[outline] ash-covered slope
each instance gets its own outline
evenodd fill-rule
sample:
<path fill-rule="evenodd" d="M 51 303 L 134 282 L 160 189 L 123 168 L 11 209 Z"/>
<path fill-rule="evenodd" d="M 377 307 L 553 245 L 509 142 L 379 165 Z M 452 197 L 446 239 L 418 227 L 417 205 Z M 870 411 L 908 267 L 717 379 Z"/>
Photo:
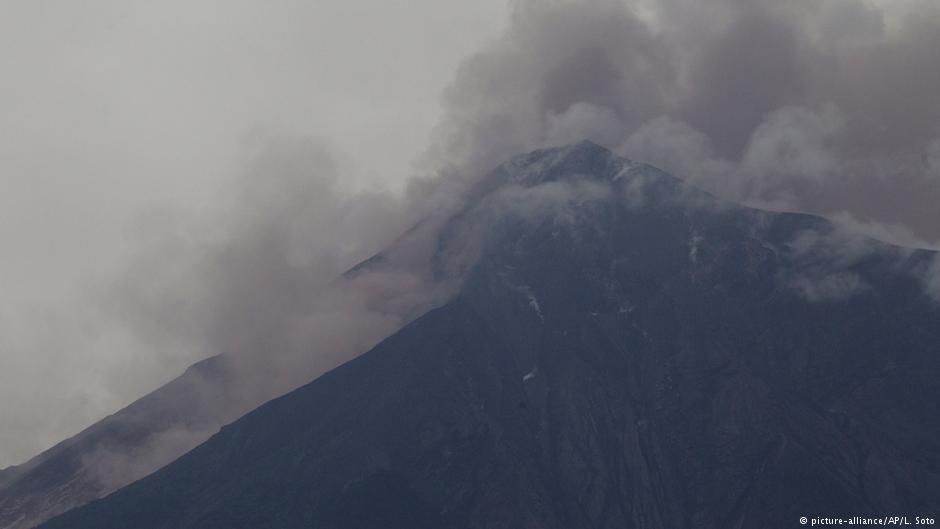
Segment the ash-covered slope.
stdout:
<path fill-rule="evenodd" d="M 829 222 L 802 215 L 766 213 L 719 203 L 650 168 L 619 160 L 595 145 L 580 145 L 523 156 L 495 173 L 498 181 L 442 230 L 439 257 L 471 253 L 473 267 L 455 300 L 421 317 L 362 356 L 243 417 L 167 467 L 111 495 L 44 524 L 43 529 L 168 528 L 477 528 L 772 527 L 798 523 L 799 516 L 935 513 L 940 504 L 940 311 L 909 270 L 918 270 L 932 255 L 844 237 Z"/>

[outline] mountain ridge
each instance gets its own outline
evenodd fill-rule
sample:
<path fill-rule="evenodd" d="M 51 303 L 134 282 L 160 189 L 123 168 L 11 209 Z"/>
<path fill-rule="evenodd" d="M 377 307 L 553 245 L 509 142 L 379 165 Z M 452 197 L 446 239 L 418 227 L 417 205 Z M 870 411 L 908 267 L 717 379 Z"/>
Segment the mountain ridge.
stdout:
<path fill-rule="evenodd" d="M 374 527 L 763 527 L 810 515 L 925 511 L 940 505 L 939 387 L 927 374 L 937 372 L 937 307 L 914 276 L 899 267 L 891 246 L 871 241 L 859 256 L 830 263 L 832 224 L 808 215 L 763 212 L 726 204 L 702 204 L 708 195 L 658 195 L 664 181 L 637 164 L 631 178 L 616 179 L 610 153 L 579 143 L 553 162 L 524 173 L 559 150 L 523 155 L 521 180 L 512 181 L 513 162 L 500 168 L 521 191 L 488 204 L 489 192 L 454 219 L 490 219 L 479 232 L 479 251 L 456 298 L 412 322 L 363 355 L 242 417 L 184 456 L 145 479 L 40 526 L 45 528 Z M 581 192 L 575 180 L 560 178 L 609 175 L 610 193 Z M 446 256 L 463 231 L 454 225 L 444 227 L 437 256 Z M 934 256 L 919 250 L 903 257 L 912 267 Z M 547 204 L 532 215 L 520 207 L 523 198 Z"/>
<path fill-rule="evenodd" d="M 201 443 L 222 424 L 241 415 L 235 411 L 227 418 L 222 409 L 236 409 L 233 404 L 239 399 L 228 379 L 230 375 L 223 357 L 215 356 L 197 362 L 176 378 L 78 433 L 58 443 L 22 464 L 8 468 L 5 482 L 0 482 L 0 527 L 7 529 L 27 528 L 49 516 L 61 513 L 77 505 L 83 504 L 117 488 L 109 483 L 106 473 L 88 472 L 88 460 L 103 451 L 136 453 L 138 457 L 148 456 L 146 446 L 168 432 L 187 432 L 192 436 L 178 438 L 179 450 L 185 451 Z M 153 464 L 158 468 L 173 459 L 171 453 L 164 462 L 128 464 L 121 472 L 130 472 L 132 481 L 149 473 Z M 118 486 L 130 481 L 118 479 Z"/>

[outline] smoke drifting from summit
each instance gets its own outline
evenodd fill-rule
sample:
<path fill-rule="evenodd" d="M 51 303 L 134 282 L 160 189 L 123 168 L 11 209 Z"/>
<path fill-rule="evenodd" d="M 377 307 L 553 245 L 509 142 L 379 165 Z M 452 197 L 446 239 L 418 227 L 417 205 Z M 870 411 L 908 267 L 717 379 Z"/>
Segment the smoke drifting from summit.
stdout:
<path fill-rule="evenodd" d="M 643 1 L 598 0 L 594 1 L 516 1 L 509 29 L 502 37 L 464 62 L 445 97 L 446 113 L 431 159 L 444 165 L 477 167 L 520 151 L 587 137 L 617 150 L 621 155 L 653 164 L 727 197 L 776 207 L 832 215 L 847 213 L 862 223 L 899 224 L 927 243 L 940 239 L 940 103 L 940 73 L 934 54 L 940 47 L 940 5 L 922 1 L 809 0 L 801 3 L 760 0 L 721 0 L 706 3 L 683 0 Z"/>

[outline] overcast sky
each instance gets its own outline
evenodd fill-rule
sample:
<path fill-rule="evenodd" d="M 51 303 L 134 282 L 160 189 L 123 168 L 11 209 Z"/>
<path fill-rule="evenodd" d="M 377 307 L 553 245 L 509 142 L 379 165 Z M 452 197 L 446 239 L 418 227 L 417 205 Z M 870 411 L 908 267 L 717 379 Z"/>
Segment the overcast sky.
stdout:
<path fill-rule="evenodd" d="M 273 135 L 325 140 L 349 167 L 342 175 L 353 185 L 397 188 L 408 174 L 410 161 L 422 152 L 440 112 L 440 94 L 463 57 L 500 32 L 506 9 L 503 1 L 443 2 L 432 0 L 265 0 L 172 0 L 157 2 L 114 0 L 8 0 L 0 3 L 0 289 L 0 465 L 14 464 L 124 404 L 184 369 L 199 352 L 164 352 L 158 355 L 118 329 L 105 330 L 87 321 L 89 290 L 113 276 L 135 250 L 142 224 L 178 214 L 197 215 L 216 207 L 222 182 L 240 170 L 256 139 Z"/>

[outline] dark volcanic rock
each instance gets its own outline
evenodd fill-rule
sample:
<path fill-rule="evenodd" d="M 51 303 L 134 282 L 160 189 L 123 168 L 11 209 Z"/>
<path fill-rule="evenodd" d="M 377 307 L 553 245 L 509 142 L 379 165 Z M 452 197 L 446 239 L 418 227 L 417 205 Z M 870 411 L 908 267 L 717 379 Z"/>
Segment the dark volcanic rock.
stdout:
<path fill-rule="evenodd" d="M 841 252 L 829 223 L 809 216 L 760 212 L 718 203 L 651 168 L 620 160 L 594 145 L 582 145 L 525 155 L 497 172 L 498 188 L 517 187 L 512 210 L 486 226 L 476 262 L 456 300 L 423 316 L 360 357 L 241 418 L 186 455 L 147 478 L 41 526 L 45 529 L 328 528 L 755 528 L 796 526 L 801 515 L 936 514 L 940 503 L 940 311 L 909 272 L 933 256 L 866 241 Z M 442 232 L 444 238 L 458 237 L 461 222 L 488 210 L 489 191 Z M 532 215 L 531 200 L 542 200 L 550 206 Z M 610 192 L 591 191 L 593 183 L 602 183 Z"/>

